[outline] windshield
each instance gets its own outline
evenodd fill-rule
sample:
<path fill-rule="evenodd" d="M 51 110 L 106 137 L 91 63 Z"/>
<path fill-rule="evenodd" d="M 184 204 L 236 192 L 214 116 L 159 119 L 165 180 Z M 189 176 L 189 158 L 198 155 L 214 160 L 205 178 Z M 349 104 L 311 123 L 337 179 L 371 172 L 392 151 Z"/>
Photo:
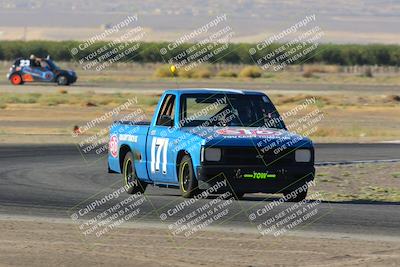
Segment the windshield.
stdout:
<path fill-rule="evenodd" d="M 284 124 L 279 115 L 276 109 L 268 97 L 264 95 L 220 94 L 186 94 L 181 96 L 180 123 L 180 127 L 187 127 L 204 126 L 202 127 L 219 126 L 264 127 L 270 128 L 285 129 Z"/>
<path fill-rule="evenodd" d="M 51 69 L 57 70 L 61 69 L 51 60 L 46 60 L 47 64 L 49 65 Z"/>

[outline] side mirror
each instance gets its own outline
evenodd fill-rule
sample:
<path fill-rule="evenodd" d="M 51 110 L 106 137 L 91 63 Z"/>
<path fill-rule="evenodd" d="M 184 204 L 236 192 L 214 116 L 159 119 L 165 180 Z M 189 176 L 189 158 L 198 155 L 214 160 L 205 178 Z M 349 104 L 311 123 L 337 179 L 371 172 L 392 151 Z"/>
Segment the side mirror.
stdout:
<path fill-rule="evenodd" d="M 164 126 L 173 127 L 173 121 L 171 117 L 167 115 L 162 115 L 160 119 L 160 125 Z"/>

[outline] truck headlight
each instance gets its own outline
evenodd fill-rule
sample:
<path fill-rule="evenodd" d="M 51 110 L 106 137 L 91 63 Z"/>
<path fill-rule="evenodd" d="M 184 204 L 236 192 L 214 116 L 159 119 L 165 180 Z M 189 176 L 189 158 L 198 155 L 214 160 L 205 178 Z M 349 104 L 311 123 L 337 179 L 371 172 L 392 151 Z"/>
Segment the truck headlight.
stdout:
<path fill-rule="evenodd" d="M 310 162 L 311 160 L 311 151 L 308 149 L 299 149 L 295 151 L 295 161 L 298 162 Z"/>
<path fill-rule="evenodd" d="M 221 159 L 221 149 L 219 148 L 204 148 L 204 157 L 206 161 L 220 161 Z"/>

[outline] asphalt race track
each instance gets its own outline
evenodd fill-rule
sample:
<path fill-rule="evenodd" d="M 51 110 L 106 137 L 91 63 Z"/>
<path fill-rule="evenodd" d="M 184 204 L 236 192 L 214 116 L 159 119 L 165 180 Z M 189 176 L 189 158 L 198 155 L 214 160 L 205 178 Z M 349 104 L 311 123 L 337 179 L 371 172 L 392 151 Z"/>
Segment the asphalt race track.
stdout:
<path fill-rule="evenodd" d="M 72 145 L 22 145 L 18 146 L 8 145 L 2 145 L 0 149 L 0 214 L 25 215 L 68 218 L 80 208 L 93 200 L 92 196 L 100 197 L 108 194 L 121 187 L 120 175 L 108 174 L 105 155 L 92 155 L 87 158 L 82 157 L 76 146 Z M 333 203 L 323 202 L 318 205 L 318 216 L 302 229 L 314 232 L 321 232 L 368 235 L 376 235 L 400 238 L 400 208 L 399 203 Z M 316 144 L 316 161 L 320 163 L 330 161 L 375 160 L 400 159 L 400 144 Z M 184 201 L 177 190 L 160 188 L 149 186 L 146 192 L 147 200 L 142 206 L 139 221 L 161 223 L 160 214 Z M 249 221 L 249 215 L 268 204 L 275 199 L 264 201 L 264 196 L 256 195 L 246 195 L 245 200 L 235 201 L 231 205 L 230 217 L 223 224 L 228 226 L 255 227 L 253 223 Z M 115 198 L 94 211 L 98 214 L 118 202 Z M 284 203 L 272 210 L 270 214 L 276 214 L 294 204 Z M 191 206 L 190 211 L 214 199 L 199 199 Z M 170 217 L 164 222 L 174 222 L 178 217 Z M 124 194 L 119 197 L 126 198 L 130 195 Z"/>

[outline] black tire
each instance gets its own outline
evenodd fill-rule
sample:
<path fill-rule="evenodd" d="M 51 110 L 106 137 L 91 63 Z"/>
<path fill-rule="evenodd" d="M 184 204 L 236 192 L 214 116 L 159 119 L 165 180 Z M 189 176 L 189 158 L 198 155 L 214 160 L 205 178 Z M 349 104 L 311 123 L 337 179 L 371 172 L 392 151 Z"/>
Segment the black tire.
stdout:
<path fill-rule="evenodd" d="M 302 192 L 296 193 L 294 193 L 292 194 L 296 196 L 294 197 L 291 196 L 292 192 L 295 192 L 295 190 L 291 191 L 287 191 L 283 192 L 284 197 L 285 197 L 287 202 L 299 202 L 305 200 L 307 196 L 307 193 L 308 189 L 305 189 L 305 191 L 303 190 Z"/>
<path fill-rule="evenodd" d="M 124 185 L 128 185 L 129 182 L 132 185 L 128 188 L 127 193 L 129 194 L 144 193 L 147 186 L 147 183 L 144 182 L 139 180 L 136 174 L 136 172 L 134 166 L 134 160 L 133 156 L 131 152 L 128 152 L 125 156 L 122 168 L 122 172 Z"/>
<path fill-rule="evenodd" d="M 190 156 L 186 155 L 185 155 L 179 164 L 178 174 L 179 184 L 180 189 L 182 197 L 186 198 L 190 198 L 194 196 L 198 191 L 197 189 L 198 185 L 198 183 L 194 173 L 193 166 Z"/>
<path fill-rule="evenodd" d="M 57 77 L 57 83 L 58 85 L 62 85 L 66 86 L 64 85 L 69 85 L 69 82 L 67 77 L 63 75 L 61 75 Z"/>
<path fill-rule="evenodd" d="M 243 199 L 243 197 L 245 193 L 241 192 L 232 192 L 233 197 L 237 200 L 239 200 Z"/>

